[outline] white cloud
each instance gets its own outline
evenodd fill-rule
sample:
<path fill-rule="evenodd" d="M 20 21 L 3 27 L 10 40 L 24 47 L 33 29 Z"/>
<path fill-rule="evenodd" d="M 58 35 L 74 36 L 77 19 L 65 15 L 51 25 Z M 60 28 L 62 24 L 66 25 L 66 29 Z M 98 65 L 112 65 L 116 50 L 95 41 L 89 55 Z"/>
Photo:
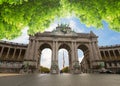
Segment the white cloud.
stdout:
<path fill-rule="evenodd" d="M 49 25 L 51 26 L 44 31 L 52 31 L 56 28 L 58 24 L 55 22 Z"/>
<path fill-rule="evenodd" d="M 81 28 L 77 25 L 76 21 L 70 19 L 69 22 L 70 20 L 69 25 L 75 32 L 79 33 L 84 32 L 83 29 L 79 29 Z"/>
<path fill-rule="evenodd" d="M 60 23 L 64 24 L 68 24 L 71 28 L 73 30 L 76 32 L 80 32 L 78 33 L 83 32 L 84 32 L 83 28 L 81 29 L 79 25 L 80 23 L 81 22 L 76 22 L 75 17 L 66 17 L 68 18 L 63 18 L 54 20 L 54 22 L 49 25 L 51 26 L 44 31 L 51 31 L 55 29 L 58 25 L 58 24 L 62 24 Z"/>
<path fill-rule="evenodd" d="M 18 37 L 12 40 L 9 40 L 5 38 L 1 40 L 12 42 L 19 43 L 28 44 L 29 42 L 29 37 L 27 33 L 27 30 L 30 28 L 26 27 L 22 30 L 22 32 L 21 36 Z"/>
<path fill-rule="evenodd" d="M 40 65 L 46 67 L 50 68 L 51 66 L 51 61 L 52 51 L 51 50 L 46 48 L 46 50 L 45 48 L 42 52 Z"/>

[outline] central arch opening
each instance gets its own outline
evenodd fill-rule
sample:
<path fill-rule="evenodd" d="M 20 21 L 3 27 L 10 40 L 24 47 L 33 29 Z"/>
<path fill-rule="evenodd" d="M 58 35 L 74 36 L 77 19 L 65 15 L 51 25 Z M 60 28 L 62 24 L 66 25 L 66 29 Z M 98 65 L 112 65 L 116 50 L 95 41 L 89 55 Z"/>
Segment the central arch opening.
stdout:
<path fill-rule="evenodd" d="M 70 48 L 68 44 L 62 44 L 59 46 L 58 53 L 58 64 L 60 72 L 61 73 L 69 73 L 70 71 L 70 66 L 71 68 L 70 62 L 71 64 L 70 52 Z"/>
<path fill-rule="evenodd" d="M 59 50 L 58 53 L 58 62 L 60 73 L 65 72 L 63 73 L 68 73 L 69 72 L 68 68 L 69 70 L 69 58 L 68 51 L 65 49 L 63 48 Z"/>

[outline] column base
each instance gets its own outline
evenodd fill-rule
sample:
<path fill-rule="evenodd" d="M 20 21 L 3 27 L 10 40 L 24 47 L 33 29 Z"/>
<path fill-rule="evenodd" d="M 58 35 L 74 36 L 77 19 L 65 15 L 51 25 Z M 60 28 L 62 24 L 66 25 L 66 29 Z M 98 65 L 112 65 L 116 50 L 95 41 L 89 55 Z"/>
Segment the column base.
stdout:
<path fill-rule="evenodd" d="M 51 71 L 51 74 L 58 74 L 59 72 L 59 70 L 57 62 L 53 61 L 55 62 L 52 62 L 51 69 L 50 73 Z"/>
<path fill-rule="evenodd" d="M 23 65 L 21 69 L 25 70 L 24 71 L 24 72 L 31 73 L 35 72 L 37 68 L 37 62 L 33 60 L 24 60 Z"/>
<path fill-rule="evenodd" d="M 80 74 L 81 72 L 80 68 L 79 61 L 75 61 L 73 64 L 73 74 Z"/>

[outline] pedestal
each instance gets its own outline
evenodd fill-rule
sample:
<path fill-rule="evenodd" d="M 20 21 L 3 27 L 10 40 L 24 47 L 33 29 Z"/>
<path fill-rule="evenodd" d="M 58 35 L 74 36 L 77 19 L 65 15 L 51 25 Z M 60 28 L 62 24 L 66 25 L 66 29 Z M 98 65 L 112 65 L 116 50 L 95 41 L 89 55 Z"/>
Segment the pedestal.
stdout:
<path fill-rule="evenodd" d="M 73 64 L 73 74 L 80 74 L 80 68 L 79 61 L 75 61 Z"/>
<path fill-rule="evenodd" d="M 58 65 L 56 61 L 53 61 L 51 65 L 51 74 L 58 74 L 59 72 L 59 70 Z"/>
<path fill-rule="evenodd" d="M 25 60 L 23 63 L 24 68 L 23 68 L 26 72 L 31 73 L 35 72 L 37 68 L 37 62 L 33 60 Z"/>

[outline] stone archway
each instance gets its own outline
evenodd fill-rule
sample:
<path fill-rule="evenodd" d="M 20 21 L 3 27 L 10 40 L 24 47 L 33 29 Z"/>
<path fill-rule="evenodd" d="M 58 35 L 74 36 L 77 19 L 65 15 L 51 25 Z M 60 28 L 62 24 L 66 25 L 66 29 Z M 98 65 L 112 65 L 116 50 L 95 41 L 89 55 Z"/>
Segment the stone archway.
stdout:
<path fill-rule="evenodd" d="M 68 53 L 68 56 L 69 68 L 70 71 L 68 72 L 71 72 L 72 66 L 72 59 L 70 55 L 71 51 L 70 45 L 65 43 L 60 43 L 58 48 L 58 52 L 60 49 L 66 49 Z"/>
<path fill-rule="evenodd" d="M 81 70 L 82 72 L 89 72 L 89 69 L 90 69 L 90 65 L 92 65 L 90 64 L 90 52 L 89 51 L 90 51 L 88 45 L 85 44 L 78 45 L 78 47 L 77 48 L 82 50 L 84 54 L 84 58 L 82 59 L 86 63 L 83 65 L 83 64 L 81 64 Z M 82 62 L 81 62 L 82 63 Z M 84 66 L 84 67 L 83 67 Z"/>
<path fill-rule="evenodd" d="M 38 67 L 41 66 L 41 63 L 40 62 L 41 62 L 42 51 L 47 48 L 50 49 L 52 51 L 52 48 L 51 45 L 47 43 L 44 43 L 40 45 L 38 50 L 38 57 L 37 58 L 38 58 L 38 62 L 37 62 L 38 64 L 37 65 L 38 65 Z M 52 57 L 52 56 L 51 56 Z M 52 58 L 51 59 L 52 59 Z"/>
<path fill-rule="evenodd" d="M 97 61 L 97 60 L 101 59 L 100 52 L 97 43 L 97 37 L 93 32 L 87 33 L 77 33 L 72 30 L 71 29 L 70 27 L 66 26 L 66 27 L 61 25 L 61 26 L 56 27 L 56 29 L 51 32 L 37 33 L 33 36 L 30 36 L 30 41 L 26 52 L 25 61 L 27 61 L 31 63 L 34 63 L 36 67 L 37 68 L 39 63 L 38 64 L 39 59 L 38 58 L 40 54 L 38 52 L 43 49 L 46 48 L 50 48 L 52 50 L 52 54 L 51 69 L 51 73 L 59 73 L 58 62 L 58 51 L 60 48 L 64 48 L 68 50 L 69 54 L 70 66 L 70 72 L 73 73 L 80 73 L 80 65 L 78 60 L 77 49 L 81 49 L 85 52 L 89 52 L 87 54 L 86 60 L 84 60 L 81 62 L 85 64 L 84 65 L 90 64 L 87 69 L 92 68 L 94 64 L 95 66 Z M 64 32 L 63 30 L 64 28 Z M 86 62 L 87 60 L 87 64 Z"/>

